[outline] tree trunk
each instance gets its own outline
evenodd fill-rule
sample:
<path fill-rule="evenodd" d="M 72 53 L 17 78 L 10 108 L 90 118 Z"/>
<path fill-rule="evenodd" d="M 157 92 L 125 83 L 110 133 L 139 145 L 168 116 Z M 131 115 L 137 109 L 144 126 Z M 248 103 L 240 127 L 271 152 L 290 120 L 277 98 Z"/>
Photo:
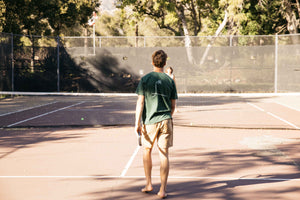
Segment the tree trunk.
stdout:
<path fill-rule="evenodd" d="M 292 4 L 289 0 L 285 0 L 282 2 L 283 12 L 284 16 L 287 21 L 287 30 L 288 30 L 290 34 L 297 34 L 298 32 L 299 22 L 299 18 L 297 19 L 295 11 L 294 12 L 292 8 Z M 297 44 L 298 42 L 298 37 L 292 37 L 293 44 Z M 298 0 L 297 3 L 297 9 L 299 13 L 300 8 Z"/>
<path fill-rule="evenodd" d="M 201 65 L 203 64 L 211 47 L 214 42 L 215 39 L 220 33 L 225 26 L 227 21 L 228 14 L 226 10 L 225 11 L 225 15 L 223 21 L 218 28 L 215 34 L 215 38 L 214 36 L 208 45 L 201 59 L 200 64 Z"/>
<path fill-rule="evenodd" d="M 139 29 L 138 22 L 139 21 L 136 21 L 135 28 L 135 35 L 136 37 L 135 41 L 136 39 L 135 43 L 135 47 L 138 47 L 138 42 L 139 38 L 138 40 L 139 33 L 139 31 L 138 27 Z"/>
<path fill-rule="evenodd" d="M 182 5 L 180 5 L 176 10 L 179 17 L 181 21 L 184 35 L 185 37 L 185 46 L 188 59 L 189 63 L 194 64 L 196 64 L 195 60 L 192 54 L 191 41 L 189 34 L 187 23 L 185 18 L 184 9 Z"/>

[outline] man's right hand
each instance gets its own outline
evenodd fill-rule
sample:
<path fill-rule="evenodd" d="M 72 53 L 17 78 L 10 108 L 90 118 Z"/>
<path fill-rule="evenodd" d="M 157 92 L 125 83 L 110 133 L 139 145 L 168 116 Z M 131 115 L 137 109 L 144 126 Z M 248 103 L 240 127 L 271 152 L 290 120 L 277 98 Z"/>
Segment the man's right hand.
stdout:
<path fill-rule="evenodd" d="M 140 135 L 142 131 L 142 126 L 140 125 L 136 125 L 135 128 L 135 133 L 138 135 Z"/>

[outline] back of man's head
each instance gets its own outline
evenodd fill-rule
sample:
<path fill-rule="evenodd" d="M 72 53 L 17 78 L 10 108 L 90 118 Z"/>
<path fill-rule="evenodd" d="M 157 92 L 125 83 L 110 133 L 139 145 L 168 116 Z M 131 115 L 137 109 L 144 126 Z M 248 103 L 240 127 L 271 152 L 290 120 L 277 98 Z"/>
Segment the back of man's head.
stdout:
<path fill-rule="evenodd" d="M 152 56 L 152 61 L 155 67 L 162 68 L 166 65 L 167 55 L 163 50 L 157 50 L 159 51 L 155 51 Z"/>

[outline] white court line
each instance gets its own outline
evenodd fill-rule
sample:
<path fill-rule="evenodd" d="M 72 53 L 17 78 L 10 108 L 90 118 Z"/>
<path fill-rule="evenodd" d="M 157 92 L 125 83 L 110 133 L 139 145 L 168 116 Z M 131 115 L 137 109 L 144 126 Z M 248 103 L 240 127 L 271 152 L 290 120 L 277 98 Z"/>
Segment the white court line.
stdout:
<path fill-rule="evenodd" d="M 27 108 L 25 109 L 23 109 L 12 112 L 1 114 L 0 113 L 0 118 L 2 116 L 6 116 L 7 115 L 16 113 L 32 109 L 44 106 L 49 105 L 56 103 L 57 103 L 57 101 L 53 101 L 55 102 L 52 102 L 36 106 Z"/>
<path fill-rule="evenodd" d="M 247 102 L 247 104 L 251 105 L 251 106 L 256 108 L 257 109 L 263 112 L 265 112 L 265 110 L 251 103 Z"/>
<path fill-rule="evenodd" d="M 140 148 L 140 146 L 138 145 L 135 150 L 130 159 L 127 163 L 125 167 L 120 176 L 120 177 L 124 177 L 126 174 L 131 165 L 137 154 Z"/>
<path fill-rule="evenodd" d="M 39 178 L 47 179 L 45 178 L 52 179 L 58 179 L 56 178 L 63 179 L 113 179 L 111 178 L 120 179 L 143 179 L 146 177 L 144 176 L 0 176 L 0 179 L 11 179 L 15 178 L 32 179 L 41 179 Z M 222 180 L 227 181 L 242 180 L 263 181 L 300 181 L 300 178 L 294 178 L 296 179 L 290 178 L 248 178 L 228 177 L 203 177 L 183 176 L 170 176 L 167 178 L 172 179 L 187 179 L 198 180 L 202 179 L 213 180 Z M 152 176 L 152 178 L 155 178 L 160 179 L 160 176 Z"/>
<path fill-rule="evenodd" d="M 246 103 L 257 109 L 263 112 L 265 112 L 269 115 L 270 115 L 275 118 L 295 128 L 295 129 L 299 129 L 300 131 L 300 127 L 299 127 L 292 123 L 274 114 L 270 112 L 265 111 L 265 110 L 258 106 L 248 102 Z"/>
<path fill-rule="evenodd" d="M 274 114 L 270 112 L 268 112 L 266 113 L 274 117 L 275 118 L 276 118 L 286 123 L 295 128 L 300 130 L 300 128 L 292 123 Z"/>
<path fill-rule="evenodd" d="M 281 103 L 277 102 L 274 102 L 278 104 L 286 107 L 300 112 L 300 109 L 295 108 L 291 106 Z"/>
<path fill-rule="evenodd" d="M 83 103 L 86 101 L 83 101 L 75 104 L 73 104 L 69 106 L 65 107 L 49 112 L 33 117 L 17 122 L 9 125 L 6 127 L 11 127 L 18 124 L 28 121 L 41 117 L 45 116 L 49 114 L 55 113 L 55 112 L 63 110 Z"/>

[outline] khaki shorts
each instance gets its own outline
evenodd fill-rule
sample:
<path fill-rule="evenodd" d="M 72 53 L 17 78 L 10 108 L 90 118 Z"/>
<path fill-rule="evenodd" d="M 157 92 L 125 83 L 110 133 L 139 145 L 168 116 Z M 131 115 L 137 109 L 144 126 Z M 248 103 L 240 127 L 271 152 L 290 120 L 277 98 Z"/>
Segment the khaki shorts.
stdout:
<path fill-rule="evenodd" d="M 172 119 L 167 119 L 165 120 L 164 120 L 155 124 L 147 125 L 144 126 L 144 129 L 142 139 L 142 143 L 143 147 L 150 148 L 152 148 L 156 140 L 157 140 L 157 145 L 161 148 L 168 148 L 173 146 L 173 123 Z"/>

